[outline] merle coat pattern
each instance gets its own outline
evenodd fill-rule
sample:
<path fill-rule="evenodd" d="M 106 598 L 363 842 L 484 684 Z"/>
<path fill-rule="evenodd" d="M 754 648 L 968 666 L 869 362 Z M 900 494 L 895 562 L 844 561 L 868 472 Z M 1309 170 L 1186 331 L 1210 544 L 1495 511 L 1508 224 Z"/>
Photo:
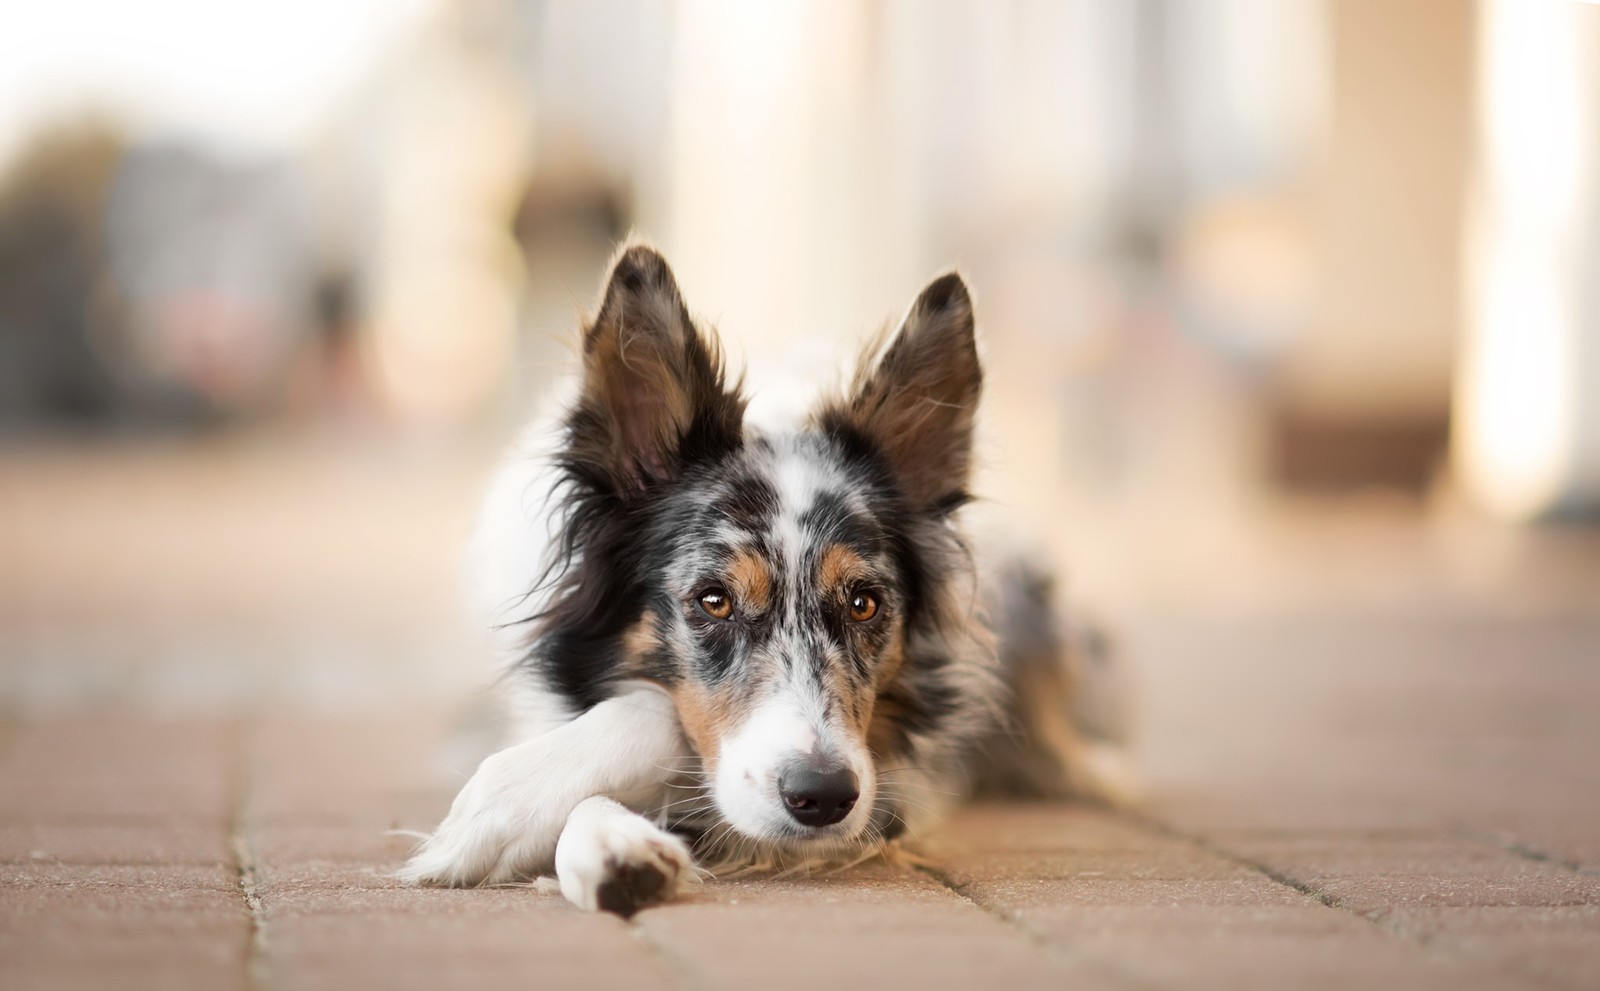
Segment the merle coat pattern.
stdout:
<path fill-rule="evenodd" d="M 729 381 L 715 336 L 695 326 L 666 261 L 650 247 L 632 243 L 614 260 L 598 311 L 585 327 L 578 396 L 515 459 L 492 491 L 477 544 L 485 565 L 484 599 L 497 620 L 521 719 L 512 745 L 486 760 L 402 874 L 413 881 L 457 885 L 514 881 L 554 871 L 563 892 L 580 906 L 625 911 L 671 897 L 699 862 L 714 868 L 841 862 L 875 854 L 924 829 L 980 767 L 1001 777 L 1020 739 L 1048 771 L 1030 782 L 1035 790 L 1111 790 L 1069 717 L 1070 680 L 1060 639 L 1022 662 L 986 619 L 1015 567 L 982 568 L 963 528 L 982 380 L 972 299 L 960 275 L 943 274 L 922 290 L 886 344 L 867 357 L 847 390 L 822 397 L 800 424 L 753 423 L 741 383 Z M 1021 723 L 1011 702 L 1022 670 L 1045 705 Z M 1049 619 L 1048 596 L 1036 580 L 1021 601 Z"/>

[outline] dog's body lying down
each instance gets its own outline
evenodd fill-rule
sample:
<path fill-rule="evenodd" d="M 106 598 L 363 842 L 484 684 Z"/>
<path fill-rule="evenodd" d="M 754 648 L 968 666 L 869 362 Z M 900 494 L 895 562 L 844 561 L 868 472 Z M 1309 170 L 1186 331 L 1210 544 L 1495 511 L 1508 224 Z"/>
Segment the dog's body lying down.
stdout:
<path fill-rule="evenodd" d="M 867 359 L 848 393 L 824 398 L 801 424 L 756 425 L 739 386 L 726 381 L 716 341 L 693 324 L 667 264 L 653 249 L 635 244 L 619 253 L 584 339 L 579 397 L 514 458 L 491 491 L 477 541 L 483 596 L 498 615 L 516 716 L 513 745 L 487 758 L 401 874 L 418 883 L 469 885 L 517 881 L 554 871 L 564 894 L 580 907 L 624 912 L 671 897 L 699 861 L 710 869 L 851 862 L 922 830 L 952 798 L 976 788 L 1112 796 L 1123 784 L 1114 751 L 1088 741 L 1072 715 L 1072 636 L 1051 612 L 1047 584 L 1016 562 L 988 562 L 962 529 L 981 376 L 969 293 L 958 275 L 942 275 L 923 290 L 880 355 Z"/>

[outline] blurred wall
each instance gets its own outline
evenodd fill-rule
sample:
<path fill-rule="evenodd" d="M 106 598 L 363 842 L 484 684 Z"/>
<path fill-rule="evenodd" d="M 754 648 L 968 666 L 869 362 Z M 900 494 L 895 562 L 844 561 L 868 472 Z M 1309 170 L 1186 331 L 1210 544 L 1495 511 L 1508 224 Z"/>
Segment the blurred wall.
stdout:
<path fill-rule="evenodd" d="M 1331 64 L 1328 132 L 1323 140 L 1326 153 L 1314 176 L 1313 235 L 1320 270 L 1314 313 L 1287 356 L 1284 371 L 1286 400 L 1302 412 L 1333 418 L 1423 418 L 1443 421 L 1448 405 L 1452 359 L 1461 318 L 1459 251 L 1471 124 L 1474 5 L 1456 0 L 1407 0 L 1403 3 L 1335 0 L 1327 5 Z"/>
<path fill-rule="evenodd" d="M 129 50 L 191 53 L 166 66 L 119 57 L 94 72 L 59 12 L 23 18 L 17 33 L 44 53 L 6 67 L 32 118 L 52 121 L 0 184 L 0 342 L 9 422 L 48 422 L 67 407 L 100 409 L 101 427 L 131 422 L 138 408 L 176 409 L 178 423 L 354 425 L 379 435 L 461 436 L 501 429 L 535 403 L 567 354 L 613 243 L 634 228 L 669 252 L 695 309 L 727 334 L 735 359 L 824 382 L 939 269 L 958 265 L 976 286 L 988 353 L 997 451 L 1036 473 L 1026 490 L 1043 514 L 1081 493 L 1114 504 L 1155 491 L 1402 492 L 1417 506 L 1458 482 L 1475 503 L 1517 518 L 1594 506 L 1593 309 L 1595 5 L 1556 2 L 1313 0 L 677 0 L 410 0 L 369 38 L 299 2 L 253 44 L 239 32 L 276 15 L 257 2 L 236 17 L 170 0 L 122 21 Z M 68 115 L 44 98 L 98 90 L 110 152 L 86 142 L 71 168 L 40 169 Z M 26 248 L 48 227 L 62 260 L 43 265 Z M 216 83 L 202 98 L 174 98 L 174 79 Z"/>
<path fill-rule="evenodd" d="M 1401 4 L 1330 0 L 1324 7 L 1330 60 L 1327 128 L 1319 141 L 1324 152 L 1308 173 L 1310 250 L 1314 258 L 1314 288 L 1306 319 L 1285 350 L 1273 391 L 1272 475 L 1289 486 L 1337 490 L 1378 485 L 1421 493 L 1432 487 L 1443 466 L 1449 428 L 1451 377 L 1460 324 L 1460 242 L 1471 138 L 1473 5 L 1453 0 L 1418 0 Z"/>
<path fill-rule="evenodd" d="M 1456 367 L 1454 460 L 1471 496 L 1492 512 L 1515 519 L 1552 515 L 1600 515 L 1600 9 L 1593 5 L 1522 3 L 1486 0 L 1480 6 L 1477 126 L 1465 261 L 1465 343 Z"/>

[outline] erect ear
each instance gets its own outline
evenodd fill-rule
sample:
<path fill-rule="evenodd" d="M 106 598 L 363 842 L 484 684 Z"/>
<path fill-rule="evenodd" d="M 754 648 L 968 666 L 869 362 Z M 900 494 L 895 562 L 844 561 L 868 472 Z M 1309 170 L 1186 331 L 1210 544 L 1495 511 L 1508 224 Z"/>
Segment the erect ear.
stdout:
<path fill-rule="evenodd" d="M 627 498 L 676 477 L 690 459 L 720 454 L 739 446 L 745 402 L 735 388 L 726 387 L 719 348 L 696 330 L 668 264 L 658 252 L 644 244 L 630 244 L 619 252 L 607 278 L 599 311 L 584 333 L 582 395 L 568 422 L 568 456 L 594 485 Z"/>
<path fill-rule="evenodd" d="M 819 416 L 820 425 L 828 431 L 853 431 L 872 444 L 885 460 L 902 492 L 919 509 L 941 511 L 953 509 L 966 501 L 975 413 L 983 377 L 976 349 L 974 317 L 970 295 L 961 277 L 953 272 L 936 278 L 920 292 L 880 360 L 863 362 L 847 401 L 824 409 Z"/>

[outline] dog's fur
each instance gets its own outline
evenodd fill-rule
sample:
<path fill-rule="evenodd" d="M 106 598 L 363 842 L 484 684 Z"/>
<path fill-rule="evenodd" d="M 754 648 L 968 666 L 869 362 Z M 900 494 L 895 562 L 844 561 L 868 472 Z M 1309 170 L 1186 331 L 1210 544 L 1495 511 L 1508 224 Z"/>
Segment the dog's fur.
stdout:
<path fill-rule="evenodd" d="M 956 273 L 939 276 L 922 291 L 880 353 L 867 358 L 847 391 L 823 398 L 799 425 L 755 425 L 740 385 L 727 379 L 716 338 L 694 324 L 664 258 L 637 242 L 616 255 L 596 314 L 583 331 L 581 385 L 555 430 L 540 429 L 492 489 L 477 544 L 485 563 L 482 596 L 498 613 L 518 715 L 514 744 L 486 759 L 402 873 L 414 882 L 459 886 L 518 881 L 554 871 L 564 894 L 579 906 L 625 912 L 670 897 L 700 863 L 714 869 L 850 862 L 917 834 L 955 795 L 976 784 L 1056 793 L 1071 790 L 1107 797 L 1124 786 L 1112 751 L 1088 742 L 1071 717 L 1071 650 L 1037 573 L 1005 559 L 988 568 L 963 533 L 981 377 L 970 292 Z M 854 785 L 859 797 L 790 788 L 801 768 Z"/>

